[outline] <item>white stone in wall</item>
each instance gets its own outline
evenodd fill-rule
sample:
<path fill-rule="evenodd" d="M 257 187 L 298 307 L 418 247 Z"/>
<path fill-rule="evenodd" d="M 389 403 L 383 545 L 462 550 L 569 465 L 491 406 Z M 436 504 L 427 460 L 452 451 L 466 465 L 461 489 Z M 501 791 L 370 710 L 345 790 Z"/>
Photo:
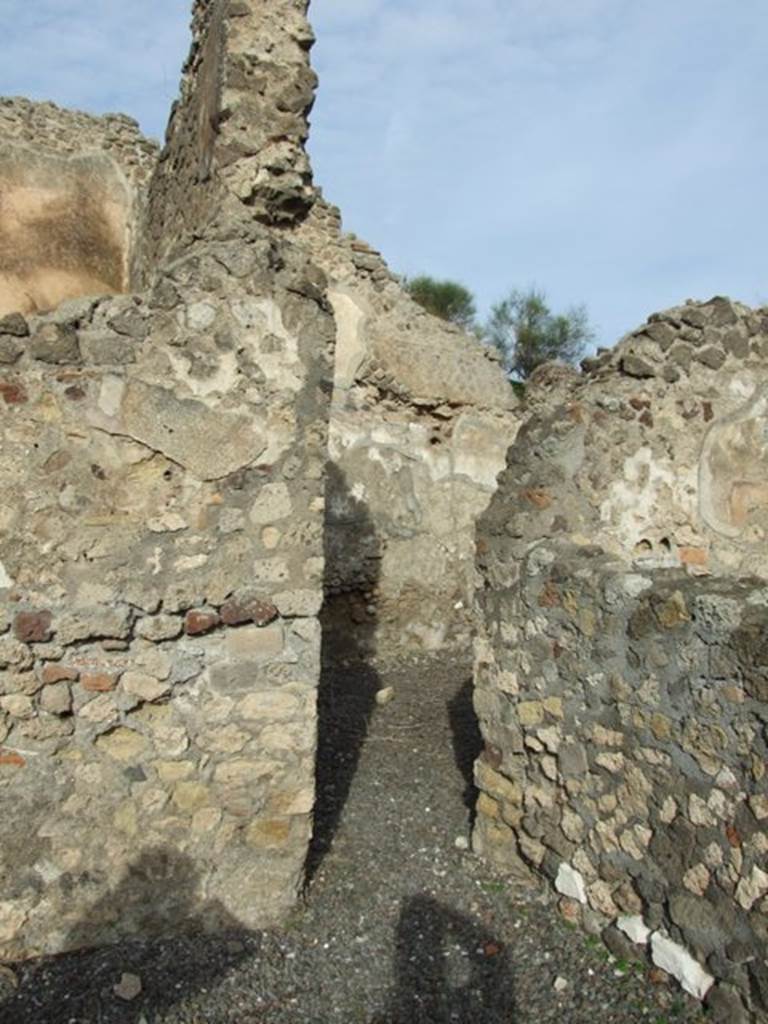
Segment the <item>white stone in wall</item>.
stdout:
<path fill-rule="evenodd" d="M 755 865 L 750 875 L 741 879 L 736 890 L 736 897 L 740 905 L 746 910 L 750 910 L 756 901 L 768 892 L 768 874 Z"/>
<path fill-rule="evenodd" d="M 629 574 L 624 579 L 624 590 L 628 597 L 634 598 L 638 597 L 652 586 L 652 582 L 648 577 L 637 574 Z"/>
<path fill-rule="evenodd" d="M 204 330 L 212 326 L 216 319 L 218 314 L 216 307 L 212 303 L 201 301 L 190 304 L 186 309 L 186 322 L 188 327 L 194 330 Z"/>
<path fill-rule="evenodd" d="M 587 904 L 587 898 L 586 888 L 583 876 L 571 866 L 565 862 L 560 865 L 557 877 L 555 881 L 555 888 L 561 894 L 569 898 L 576 900 L 582 904 Z"/>
<path fill-rule="evenodd" d="M 642 917 L 637 915 L 619 917 L 616 923 L 618 928 L 634 943 L 638 945 L 646 945 L 651 935 L 651 930 L 646 926 Z"/>
<path fill-rule="evenodd" d="M 698 999 L 703 999 L 714 983 L 714 978 L 706 972 L 698 962 L 681 946 L 660 932 L 655 932 L 651 937 L 652 958 L 655 965 L 675 977 L 685 991 Z"/>

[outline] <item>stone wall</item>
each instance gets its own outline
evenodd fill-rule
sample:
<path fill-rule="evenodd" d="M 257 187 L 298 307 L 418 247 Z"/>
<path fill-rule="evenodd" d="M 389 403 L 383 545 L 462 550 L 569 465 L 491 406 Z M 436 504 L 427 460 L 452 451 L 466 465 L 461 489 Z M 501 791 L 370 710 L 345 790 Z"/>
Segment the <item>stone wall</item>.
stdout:
<path fill-rule="evenodd" d="M 328 480 L 326 624 L 331 633 L 349 633 L 350 622 L 358 625 L 357 634 L 386 656 L 411 648 L 436 650 L 470 641 L 472 595 L 475 589 L 474 532 L 476 519 L 488 504 L 520 420 L 518 404 L 493 352 L 455 327 L 433 317 L 411 300 L 377 251 L 354 236 L 343 234 L 339 211 L 319 198 L 294 235 L 327 275 L 337 328 L 335 376 L 330 435 L 332 468 Z"/>
<path fill-rule="evenodd" d="M 19 97 L 0 97 L 0 120 L 3 147 L 22 147 L 40 152 L 76 157 L 86 152 L 104 153 L 119 167 L 131 188 L 138 192 L 147 185 L 154 171 L 158 153 L 157 144 L 142 135 L 136 120 L 123 114 L 108 114 L 101 116 L 61 108 L 51 102 L 35 102 Z"/>
<path fill-rule="evenodd" d="M 509 452 L 496 495 L 479 523 L 477 555 L 483 583 L 476 596 L 482 624 L 477 644 L 475 703 L 487 747 L 475 767 L 480 796 L 475 833 L 475 848 L 523 880 L 547 877 L 561 895 L 563 913 L 603 936 L 620 956 L 649 957 L 712 1007 L 718 1020 L 760 1019 L 768 1010 L 768 872 L 765 627 L 768 596 L 763 493 L 768 330 L 766 313 L 717 299 L 660 313 L 610 351 L 586 362 L 584 374 L 544 366 L 529 385 L 527 420 Z"/>
<path fill-rule="evenodd" d="M 210 233 L 231 218 L 230 209 L 246 210 L 253 222 L 275 229 L 301 249 L 322 272 L 317 287 L 327 288 L 337 325 L 337 349 L 330 450 L 333 469 L 327 480 L 327 628 L 347 633 L 356 619 L 359 636 L 391 651 L 406 645 L 434 648 L 468 639 L 474 578 L 473 537 L 475 519 L 488 503 L 516 422 L 514 395 L 500 368 L 481 345 L 436 320 L 410 301 L 377 252 L 341 230 L 340 216 L 313 185 L 305 145 L 316 80 L 307 58 L 314 38 L 306 19 L 307 0 L 276 0 L 268 5 L 198 3 L 193 20 L 193 43 L 182 81 L 182 100 L 172 114 L 165 146 L 151 187 L 143 259 L 148 273 L 158 260 L 171 259 L 205 223 Z M 361 514 L 374 531 L 361 528 Z"/>
<path fill-rule="evenodd" d="M 0 234 L 0 316 L 13 312 L 30 313 L 54 309 L 61 301 L 81 295 L 123 292 L 131 287 L 136 237 L 146 185 L 156 158 L 156 147 L 141 137 L 135 122 L 118 114 L 101 117 L 61 110 L 51 103 L 35 104 L 19 99 L 1 99 L 0 104 L 0 186 L 2 190 Z"/>
<path fill-rule="evenodd" d="M 751 309 L 722 297 L 699 303 L 692 302 L 651 316 L 648 322 L 610 351 L 586 362 L 587 382 L 573 394 L 574 403 L 589 403 L 582 431 L 587 445 L 593 440 L 599 447 L 589 454 L 590 473 L 571 474 L 575 492 L 586 505 L 583 515 L 598 543 L 628 559 L 638 557 L 663 565 L 683 563 L 719 574 L 752 573 L 768 576 L 766 464 L 767 457 L 766 408 L 762 396 L 768 376 L 768 309 Z"/>
<path fill-rule="evenodd" d="M 304 148 L 317 79 L 309 64 L 309 53 L 314 37 L 306 19 L 308 0 L 273 0 L 268 4 L 245 0 L 197 0 L 193 9 L 191 50 L 182 75 L 180 100 L 172 110 L 164 148 L 152 182 L 144 239 L 143 263 L 148 270 L 159 261 L 184 251 L 187 241 L 207 225 L 209 232 L 236 215 L 270 226 L 288 227 L 307 212 L 315 198 L 309 161 Z"/>
<path fill-rule="evenodd" d="M 603 936 L 617 955 L 635 960 L 649 953 L 653 962 L 675 976 L 692 995 L 708 999 L 724 1020 L 742 1020 L 745 1006 L 768 1013 L 768 967 L 764 958 L 768 933 L 768 747 L 766 743 L 768 587 L 760 581 L 695 580 L 680 570 L 635 571 L 595 549 L 553 545 L 541 546 L 525 564 L 520 590 L 497 596 L 486 606 L 491 649 L 479 649 L 476 703 L 483 720 L 487 747 L 476 769 L 482 793 L 474 847 L 506 869 L 540 871 L 562 896 L 562 913 Z"/>
<path fill-rule="evenodd" d="M 246 197 L 233 197 L 218 163 L 221 135 L 214 132 L 210 181 L 200 176 L 196 153 L 184 149 L 177 170 L 200 220 L 181 246 L 167 219 L 154 262 L 144 261 L 141 294 L 66 302 L 48 316 L 0 319 L 0 412 L 4 441 L 0 458 L 0 859 L 0 957 L 10 959 L 110 941 L 122 935 L 273 923 L 292 905 L 302 880 L 312 812 L 323 570 L 324 471 L 335 330 L 322 275 L 298 248 L 259 221 Z M 260 33 L 260 45 L 279 48 L 292 23 L 279 24 L 255 2 L 227 5 L 228 16 Z M 182 862 L 194 876 L 199 906 L 190 907 L 189 886 L 174 885 L 173 873 Z M 199 4 L 196 17 L 216 23 L 218 5 Z M 150 189 L 173 202 L 159 172 Z M 222 110 L 214 106 L 210 124 L 222 123 Z"/>
<path fill-rule="evenodd" d="M 323 495 L 327 415 L 322 385 L 333 337 L 332 320 L 312 296 L 301 261 L 288 262 L 277 281 L 241 280 L 220 272 L 218 286 L 200 286 L 194 252 L 148 296 L 62 308 L 49 319 L 4 321 L 6 358 L 16 357 L 0 378 L 3 417 L 1 574 L 0 819 L 0 955 L 9 958 L 64 948 L 87 901 L 101 902 L 106 920 L 92 920 L 89 941 L 99 942 L 143 926 L 140 907 L 123 907 L 116 921 L 106 896 L 147 846 L 184 852 L 196 866 L 205 894 L 246 925 L 274 921 L 296 897 L 308 841 L 314 790 L 315 692 L 319 669 Z M 170 890 L 157 905 L 153 927 L 181 927 Z"/>
<path fill-rule="evenodd" d="M 58 236 L 47 219 L 30 273 L 55 265 L 72 280 L 0 310 L 0 480 L 0 958 L 11 959 L 108 942 L 124 935 L 275 923 L 293 903 L 301 882 L 311 826 L 323 594 L 341 597 L 344 629 L 353 620 L 393 645 L 437 646 L 467 636 L 474 518 L 487 504 L 518 416 L 501 368 L 481 347 L 411 304 L 376 253 L 340 232 L 337 216 L 313 188 L 304 145 L 314 88 L 305 0 L 198 1 L 193 10 L 193 42 L 161 154 L 125 118 L 97 118 L 16 100 L 0 105 L 6 139 L 0 162 L 17 176 L 20 189 L 67 186 L 43 206 L 61 214 Z M 335 405 L 331 463 L 326 467 L 331 394 Z M 12 274 L 10 243 L 0 254 L 3 273 Z"/>

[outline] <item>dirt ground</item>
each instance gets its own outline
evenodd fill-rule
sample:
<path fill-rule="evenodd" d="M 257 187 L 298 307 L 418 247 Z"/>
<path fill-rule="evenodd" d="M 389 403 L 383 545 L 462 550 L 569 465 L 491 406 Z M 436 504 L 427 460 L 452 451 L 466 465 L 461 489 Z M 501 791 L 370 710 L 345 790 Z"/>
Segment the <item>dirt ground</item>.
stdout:
<path fill-rule="evenodd" d="M 694 1024 L 705 1020 L 700 1007 L 638 962 L 612 959 L 599 941 L 567 927 L 544 891 L 519 891 L 472 855 L 468 847 L 473 792 L 470 767 L 481 746 L 471 703 L 470 669 L 465 661 L 417 657 L 383 668 L 349 660 L 327 666 L 322 679 L 317 828 L 308 866 L 310 881 L 305 898 L 282 931 L 129 943 L 0 970 L 0 1024 L 503 1024 Z M 125 973 L 139 979 L 141 991 L 126 1001 L 113 991 Z M 374 695 L 386 686 L 394 689 L 392 702 L 379 707 Z"/>

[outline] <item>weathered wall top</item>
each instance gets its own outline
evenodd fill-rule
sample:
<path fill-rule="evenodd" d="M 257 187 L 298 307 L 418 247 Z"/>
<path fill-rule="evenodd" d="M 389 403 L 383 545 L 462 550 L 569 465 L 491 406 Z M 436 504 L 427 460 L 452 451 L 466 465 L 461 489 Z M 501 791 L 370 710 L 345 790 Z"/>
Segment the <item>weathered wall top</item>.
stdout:
<path fill-rule="evenodd" d="M 163 256 L 183 249 L 186 239 L 208 225 L 208 231 L 227 221 L 231 205 L 245 207 L 253 221 L 271 225 L 290 225 L 305 214 L 314 199 L 309 160 L 304 149 L 317 79 L 309 64 L 309 53 L 314 37 L 306 20 L 307 0 L 278 0 L 268 5 L 240 0 L 226 4 L 217 0 L 198 0 L 193 12 L 191 52 L 183 71 L 180 102 L 173 107 L 164 148 L 151 190 L 147 232 L 147 266 Z"/>
<path fill-rule="evenodd" d="M 768 574 L 768 507 L 765 392 L 768 381 L 768 313 L 718 298 L 705 303 L 691 303 L 651 316 L 646 324 L 621 341 L 616 348 L 585 361 L 586 375 L 542 368 L 529 388 L 530 418 L 508 458 L 507 477 L 518 498 L 502 515 L 513 516 L 507 527 L 510 566 L 538 539 L 556 534 L 574 536 L 579 543 L 595 543 L 630 562 L 636 560 L 644 566 L 670 567 L 682 564 L 697 572 Z"/>
<path fill-rule="evenodd" d="M 19 97 L 0 97 L 0 136 L 3 148 L 20 146 L 32 148 L 37 152 L 54 153 L 64 156 L 80 156 L 85 153 L 104 153 L 111 157 L 134 188 L 146 185 L 155 167 L 158 150 L 157 144 L 145 138 L 135 120 L 123 114 L 110 114 L 95 116 L 84 112 L 63 109 L 50 102 L 35 102 Z"/>
<path fill-rule="evenodd" d="M 515 410 L 519 404 L 494 352 L 455 326 L 432 316 L 410 298 L 397 277 L 392 274 L 381 254 L 356 236 L 343 233 L 340 210 L 319 198 L 296 229 L 296 237 L 332 282 L 329 294 L 336 315 L 338 332 L 336 363 L 336 391 L 347 392 L 356 382 L 376 389 L 381 395 L 420 406 L 464 406 L 501 411 Z"/>

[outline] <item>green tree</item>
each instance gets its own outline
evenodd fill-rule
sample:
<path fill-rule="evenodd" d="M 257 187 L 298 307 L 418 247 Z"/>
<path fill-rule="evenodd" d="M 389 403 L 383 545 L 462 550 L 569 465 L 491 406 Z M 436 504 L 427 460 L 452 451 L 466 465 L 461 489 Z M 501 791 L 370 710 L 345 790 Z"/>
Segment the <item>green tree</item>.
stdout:
<path fill-rule="evenodd" d="M 455 324 L 468 331 L 475 329 L 476 307 L 474 297 L 470 291 L 460 283 L 448 280 L 437 280 L 425 274 L 405 281 L 405 287 L 413 299 L 427 311 L 440 318 Z"/>
<path fill-rule="evenodd" d="M 526 291 L 514 290 L 501 302 L 493 306 L 485 336 L 501 352 L 507 372 L 512 377 L 524 380 L 542 363 L 555 360 L 575 364 L 595 335 L 589 323 L 586 309 L 583 305 L 573 307 L 561 314 L 553 314 L 548 305 L 545 293 L 531 286 Z"/>

